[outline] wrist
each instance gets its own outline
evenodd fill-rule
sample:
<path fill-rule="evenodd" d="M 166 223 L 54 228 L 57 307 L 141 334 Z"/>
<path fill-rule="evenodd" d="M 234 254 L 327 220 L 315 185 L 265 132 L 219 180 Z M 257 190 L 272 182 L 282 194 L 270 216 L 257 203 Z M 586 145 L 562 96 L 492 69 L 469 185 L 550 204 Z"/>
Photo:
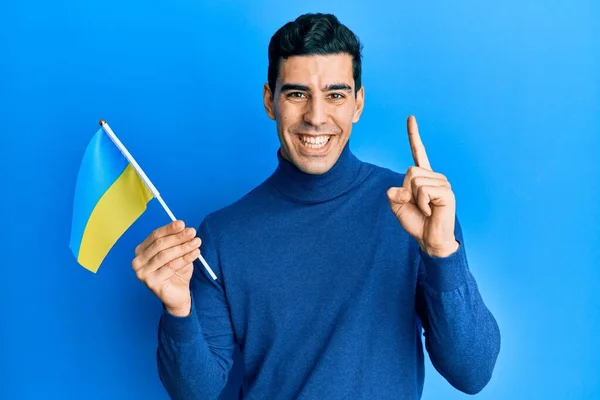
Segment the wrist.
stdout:
<path fill-rule="evenodd" d="M 455 239 L 448 243 L 438 244 L 428 244 L 420 240 L 419 243 L 421 250 L 427 254 L 432 257 L 436 257 L 441 258 L 448 257 L 453 254 L 458 250 L 460 245 Z"/>
<path fill-rule="evenodd" d="M 186 317 L 190 315 L 191 311 L 191 297 L 190 297 L 182 304 L 174 307 L 166 306 L 165 304 L 165 308 L 168 313 L 178 317 Z"/>
<path fill-rule="evenodd" d="M 192 297 L 188 310 L 184 304 L 176 306 L 172 306 L 167 309 L 166 305 L 163 304 L 163 310 L 160 321 L 160 328 L 166 337 L 181 345 L 184 344 L 189 343 L 197 339 L 202 330 L 196 314 L 195 305 Z"/>

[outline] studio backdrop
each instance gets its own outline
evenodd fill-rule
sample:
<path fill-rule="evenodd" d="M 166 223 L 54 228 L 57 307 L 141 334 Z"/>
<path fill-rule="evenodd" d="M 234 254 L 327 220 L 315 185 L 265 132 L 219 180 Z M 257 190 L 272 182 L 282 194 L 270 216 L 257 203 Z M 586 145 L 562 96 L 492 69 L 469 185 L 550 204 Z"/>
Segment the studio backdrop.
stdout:
<path fill-rule="evenodd" d="M 267 118 L 262 103 L 262 87 L 267 78 L 267 45 L 277 28 L 305 12 L 332 12 L 358 35 L 363 44 L 364 114 L 351 133 L 350 148 L 360 159 L 403 172 L 413 163 L 406 133 L 406 116 L 415 114 L 433 169 L 446 175 L 452 184 L 468 250 L 469 263 L 485 302 L 499 323 L 503 343 L 492 380 L 476 399 L 599 399 L 600 393 L 600 270 L 598 193 L 600 114 L 600 15 L 597 1 L 327 1 L 74 1 L 4 0 L 0 6 L 0 108 L 1 256 L 0 399 L 167 399 L 156 368 L 157 327 L 162 304 L 137 279 L 131 267 L 135 247 L 155 228 L 171 221 L 156 199 L 115 245 L 95 275 L 78 265 L 69 247 L 75 183 L 83 152 L 104 118 L 151 179 L 176 217 L 197 228 L 205 215 L 238 199 L 264 180 L 275 169 L 278 143 L 274 122 Z M 437 373 L 427 358 L 423 399 L 467 399 Z M 240 367 L 236 362 L 223 399 L 233 398 L 240 381 Z"/>

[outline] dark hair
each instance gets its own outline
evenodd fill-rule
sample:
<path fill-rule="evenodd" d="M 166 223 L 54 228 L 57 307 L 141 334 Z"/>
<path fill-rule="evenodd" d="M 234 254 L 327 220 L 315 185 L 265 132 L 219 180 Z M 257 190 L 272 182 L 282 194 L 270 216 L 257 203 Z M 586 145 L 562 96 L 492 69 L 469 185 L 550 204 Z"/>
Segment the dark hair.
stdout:
<path fill-rule="evenodd" d="M 269 64 L 268 69 L 268 81 L 271 92 L 274 95 L 281 60 L 296 55 L 325 55 L 346 53 L 353 57 L 353 76 L 355 84 L 355 95 L 361 86 L 361 54 L 362 46 L 357 36 L 347 27 L 339 22 L 337 17 L 331 14 L 315 13 L 308 13 L 300 16 L 294 21 L 288 22 L 277 31 L 271 38 L 268 49 Z"/>

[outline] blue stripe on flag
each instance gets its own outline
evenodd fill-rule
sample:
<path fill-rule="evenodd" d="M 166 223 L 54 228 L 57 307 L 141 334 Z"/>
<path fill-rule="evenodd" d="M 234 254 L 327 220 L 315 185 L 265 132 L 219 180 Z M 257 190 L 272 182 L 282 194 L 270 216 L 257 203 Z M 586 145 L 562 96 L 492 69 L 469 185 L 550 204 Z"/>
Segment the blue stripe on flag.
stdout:
<path fill-rule="evenodd" d="M 84 154 L 77 179 L 75 192 L 70 247 L 77 258 L 79 253 L 81 241 L 88 220 L 100 198 L 119 177 L 129 163 L 101 127 L 91 140 Z"/>

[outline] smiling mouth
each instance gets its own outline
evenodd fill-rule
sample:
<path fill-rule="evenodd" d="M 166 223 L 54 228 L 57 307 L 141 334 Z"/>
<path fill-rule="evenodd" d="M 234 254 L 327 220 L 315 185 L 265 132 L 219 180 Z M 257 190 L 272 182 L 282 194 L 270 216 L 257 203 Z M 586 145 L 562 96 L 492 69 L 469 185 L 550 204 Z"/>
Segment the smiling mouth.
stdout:
<path fill-rule="evenodd" d="M 303 135 L 299 134 L 298 136 L 302 144 L 307 148 L 317 150 L 315 149 L 320 149 L 324 147 L 328 144 L 331 139 L 333 135 L 321 135 L 317 136 Z"/>

